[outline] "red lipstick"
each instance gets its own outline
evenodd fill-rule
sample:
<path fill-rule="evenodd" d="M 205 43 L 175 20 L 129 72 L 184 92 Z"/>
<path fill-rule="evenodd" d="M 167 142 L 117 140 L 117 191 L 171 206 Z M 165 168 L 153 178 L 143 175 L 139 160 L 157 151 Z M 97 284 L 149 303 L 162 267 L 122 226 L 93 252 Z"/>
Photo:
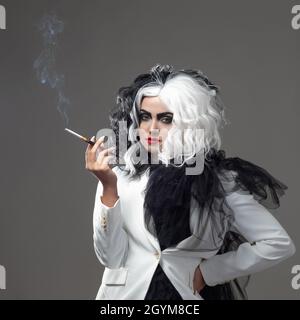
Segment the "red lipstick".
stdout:
<path fill-rule="evenodd" d="M 150 144 L 155 144 L 161 142 L 161 137 L 156 138 L 158 137 L 148 137 L 147 139 L 147 143 Z"/>

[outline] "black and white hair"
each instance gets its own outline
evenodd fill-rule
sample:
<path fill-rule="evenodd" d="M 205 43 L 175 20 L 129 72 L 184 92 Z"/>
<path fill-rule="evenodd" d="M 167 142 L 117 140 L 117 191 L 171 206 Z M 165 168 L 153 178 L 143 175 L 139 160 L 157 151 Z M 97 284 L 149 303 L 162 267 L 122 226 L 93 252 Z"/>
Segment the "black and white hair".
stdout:
<path fill-rule="evenodd" d="M 197 152 L 202 151 L 205 157 L 212 147 L 219 151 L 221 144 L 221 140 L 219 130 L 223 125 L 227 123 L 224 112 L 225 107 L 220 97 L 219 91 L 219 87 L 214 84 L 199 70 L 187 69 L 176 71 L 175 72 L 173 66 L 157 64 L 151 68 L 149 73 L 138 75 L 130 86 L 122 87 L 118 90 L 117 99 L 117 106 L 111 111 L 110 116 L 111 127 L 116 135 L 118 142 L 119 121 L 125 120 L 127 124 L 128 136 L 128 141 L 127 150 L 124 155 L 125 167 L 131 177 L 148 167 L 140 163 L 136 163 L 136 156 L 142 148 L 141 144 L 137 139 L 137 135 L 140 121 L 139 119 L 140 107 L 143 97 L 151 97 L 158 96 L 161 100 L 173 114 L 173 124 L 164 142 L 162 151 L 158 153 L 158 158 L 160 162 L 166 165 L 170 164 L 174 165 L 170 159 L 175 159 L 176 163 L 180 166 L 195 156 Z M 196 131 L 201 134 L 195 134 Z"/>

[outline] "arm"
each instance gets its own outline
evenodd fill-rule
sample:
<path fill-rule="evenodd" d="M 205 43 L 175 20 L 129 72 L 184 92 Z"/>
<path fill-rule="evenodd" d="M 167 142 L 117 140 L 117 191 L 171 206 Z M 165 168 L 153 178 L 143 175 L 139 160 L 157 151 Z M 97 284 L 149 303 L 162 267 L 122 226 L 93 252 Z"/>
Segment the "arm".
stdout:
<path fill-rule="evenodd" d="M 126 232 L 123 228 L 123 222 L 121 214 L 121 206 L 119 197 L 116 201 L 113 206 L 110 207 L 102 203 L 103 195 L 103 187 L 101 182 L 99 181 L 97 186 L 93 216 L 93 236 L 95 253 L 101 264 L 109 268 L 117 268 L 121 267 L 124 259 L 127 254 L 128 244 L 128 237 Z"/>
<path fill-rule="evenodd" d="M 237 192 L 233 192 L 226 197 L 227 202 L 233 211 L 235 221 L 232 228 L 236 228 L 248 241 L 240 245 L 237 250 L 214 256 L 207 260 L 202 261 L 199 266 L 204 279 L 207 285 L 212 286 L 230 281 L 238 277 L 258 272 L 273 266 L 293 255 L 296 250 L 293 242 L 287 233 L 270 212 L 263 206 L 250 194 L 242 194 Z"/>

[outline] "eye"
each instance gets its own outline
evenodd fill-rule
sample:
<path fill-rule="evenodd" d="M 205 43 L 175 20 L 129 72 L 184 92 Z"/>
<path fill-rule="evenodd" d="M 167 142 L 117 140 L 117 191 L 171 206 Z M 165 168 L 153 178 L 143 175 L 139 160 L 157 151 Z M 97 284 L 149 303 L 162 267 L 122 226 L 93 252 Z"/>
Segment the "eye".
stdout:
<path fill-rule="evenodd" d="M 172 121 L 172 117 L 164 117 L 160 119 L 162 120 L 161 121 L 166 124 L 170 124 Z"/>
<path fill-rule="evenodd" d="M 145 114 L 141 114 L 139 117 L 139 118 L 141 121 L 145 121 L 149 119 L 150 118 L 149 115 Z"/>

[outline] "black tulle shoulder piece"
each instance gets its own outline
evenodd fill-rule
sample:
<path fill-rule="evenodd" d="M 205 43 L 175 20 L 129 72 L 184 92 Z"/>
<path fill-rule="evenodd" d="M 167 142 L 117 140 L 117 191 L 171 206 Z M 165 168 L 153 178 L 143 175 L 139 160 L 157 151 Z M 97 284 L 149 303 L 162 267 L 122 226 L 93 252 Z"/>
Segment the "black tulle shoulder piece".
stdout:
<path fill-rule="evenodd" d="M 253 163 L 237 157 L 226 158 L 224 150 L 220 150 L 219 152 L 214 152 L 213 156 L 219 164 L 219 168 L 222 168 L 226 170 L 233 170 L 236 174 L 235 181 L 236 185 L 234 190 L 240 189 L 249 192 L 254 195 L 257 200 L 267 208 L 272 209 L 277 209 L 280 205 L 280 200 L 279 198 L 283 196 L 288 188 L 285 184 L 277 179 L 273 176 L 265 169 Z"/>
<path fill-rule="evenodd" d="M 232 192 L 248 193 L 253 194 L 254 198 L 267 208 L 278 208 L 280 204 L 280 198 L 288 187 L 273 176 L 266 170 L 255 164 L 238 157 L 226 157 L 224 150 L 211 149 L 205 160 L 203 172 L 199 175 L 186 175 L 186 164 L 181 167 L 158 165 L 150 165 L 149 178 L 145 189 L 144 212 L 145 224 L 149 231 L 159 239 L 161 249 L 174 246 L 184 239 L 192 235 L 205 242 L 207 236 L 212 238 L 214 244 L 211 248 L 203 247 L 204 251 L 217 249 L 217 255 L 237 249 L 240 244 L 247 241 L 242 235 L 229 229 L 234 219 L 226 200 L 226 196 Z M 201 292 L 202 298 L 210 300 L 247 299 L 246 287 L 251 275 L 235 279 L 224 284 L 213 286 L 206 286 Z M 190 228 L 190 211 L 192 202 L 197 204 L 199 214 L 198 225 Z"/>

